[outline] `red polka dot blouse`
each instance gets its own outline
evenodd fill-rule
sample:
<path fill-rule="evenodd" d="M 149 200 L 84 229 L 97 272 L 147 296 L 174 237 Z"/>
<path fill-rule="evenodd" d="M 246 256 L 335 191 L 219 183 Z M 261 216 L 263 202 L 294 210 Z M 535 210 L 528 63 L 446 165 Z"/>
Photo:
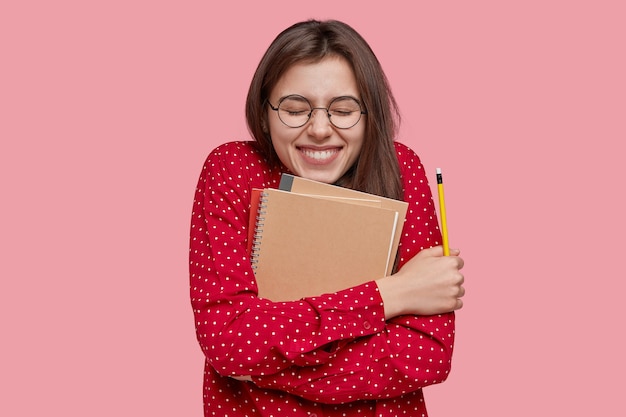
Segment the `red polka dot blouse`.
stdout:
<path fill-rule="evenodd" d="M 246 248 L 251 188 L 278 187 L 281 171 L 270 168 L 250 142 L 231 142 L 217 147 L 207 158 L 201 173 L 195 194 L 190 231 L 190 292 L 198 340 L 206 358 L 203 394 L 205 416 L 272 416 L 276 417 L 323 416 L 427 416 L 421 388 L 446 380 L 450 370 L 454 338 L 454 313 L 434 316 L 403 316 L 385 321 L 382 300 L 374 281 L 333 293 L 290 302 L 273 302 L 257 297 L 257 288 Z M 440 234 L 432 197 L 425 173 L 418 156 L 406 146 L 396 142 L 396 149 L 401 171 L 405 199 L 409 205 L 400 246 L 400 266 L 422 249 L 440 244 Z"/>

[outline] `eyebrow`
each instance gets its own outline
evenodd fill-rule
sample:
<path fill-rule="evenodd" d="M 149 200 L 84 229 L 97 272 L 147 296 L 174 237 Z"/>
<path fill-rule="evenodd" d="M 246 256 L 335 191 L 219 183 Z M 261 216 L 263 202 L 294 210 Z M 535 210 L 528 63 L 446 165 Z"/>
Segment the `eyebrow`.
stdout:
<path fill-rule="evenodd" d="M 279 97 L 278 102 L 280 102 L 286 98 L 290 97 L 301 101 L 305 101 L 311 105 L 312 105 L 311 100 L 302 95 L 293 93 L 294 94 L 288 94 L 281 97 Z M 328 104 L 338 99 L 348 98 L 356 100 L 360 105 L 362 105 L 362 101 L 358 98 L 351 95 L 341 95 L 333 97 L 328 101 Z"/>
<path fill-rule="evenodd" d="M 310 103 L 310 100 L 305 97 L 298 94 L 288 94 L 286 95 L 281 97 L 280 96 L 278 100 L 279 102 L 287 98 L 293 98 L 301 101 L 305 101 Z"/>

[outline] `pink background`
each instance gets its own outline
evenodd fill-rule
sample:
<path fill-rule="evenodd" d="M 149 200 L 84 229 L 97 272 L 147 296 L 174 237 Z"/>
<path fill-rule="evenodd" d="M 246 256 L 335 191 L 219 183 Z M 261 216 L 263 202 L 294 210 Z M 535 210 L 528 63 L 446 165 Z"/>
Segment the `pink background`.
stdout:
<path fill-rule="evenodd" d="M 621 1 L 429 1 L 411 2 L 313 1 L 214 2 L 192 1 L 21 1 L 4 1 L 0 7 L 0 88 L 1 296 L 0 416 L 201 416 L 202 355 L 196 343 L 187 292 L 187 233 L 194 187 L 205 155 L 220 142 L 248 138 L 243 116 L 245 93 L 259 57 L 277 33 L 293 22 L 308 18 L 339 18 L 353 25 L 370 43 L 387 71 L 404 116 L 400 139 L 420 153 L 433 182 L 436 166 L 444 169 L 451 243 L 466 257 L 467 305 L 458 315 L 458 336 L 453 373 L 445 384 L 425 389 L 431 416 L 623 415 L 624 330 L 624 167 L 622 146 L 626 139 L 626 11 Z"/>

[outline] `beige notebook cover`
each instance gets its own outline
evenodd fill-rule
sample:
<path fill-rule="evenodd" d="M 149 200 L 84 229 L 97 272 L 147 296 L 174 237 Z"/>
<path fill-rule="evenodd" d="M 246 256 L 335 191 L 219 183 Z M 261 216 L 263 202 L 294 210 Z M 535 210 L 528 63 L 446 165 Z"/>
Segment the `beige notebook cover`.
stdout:
<path fill-rule="evenodd" d="M 357 199 L 325 198 L 273 189 L 266 189 L 261 191 L 251 255 L 260 296 L 275 301 L 287 301 L 334 292 L 385 276 L 393 263 L 397 247 L 394 243 L 398 223 L 401 219 L 395 210 L 379 207 L 370 200 L 362 205 Z"/>
<path fill-rule="evenodd" d="M 380 202 L 380 207 L 397 211 L 399 216 L 399 220 L 397 224 L 394 239 L 394 247 L 391 259 L 395 260 L 396 255 L 409 203 L 402 201 L 378 196 L 358 191 L 316 181 L 288 174 L 282 174 L 279 189 L 303 194 L 320 195 L 361 199 L 374 199 Z M 392 274 L 393 264 L 392 260 L 387 271 L 387 275 Z"/>

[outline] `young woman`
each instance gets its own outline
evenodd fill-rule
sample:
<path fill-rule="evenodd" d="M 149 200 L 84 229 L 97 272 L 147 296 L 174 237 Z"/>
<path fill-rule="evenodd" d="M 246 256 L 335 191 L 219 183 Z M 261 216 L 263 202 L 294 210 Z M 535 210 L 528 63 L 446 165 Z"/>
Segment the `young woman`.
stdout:
<path fill-rule="evenodd" d="M 450 370 L 454 338 L 454 310 L 461 308 L 464 291 L 460 251 L 453 249 L 450 256 L 443 256 L 435 210 L 427 180 L 418 156 L 406 146 L 394 141 L 399 116 L 388 83 L 379 63 L 366 41 L 348 25 L 337 21 L 309 21 L 297 23 L 279 34 L 263 56 L 249 88 L 246 110 L 248 127 L 255 140 L 222 144 L 210 153 L 202 169 L 194 200 L 190 241 L 190 291 L 199 343 L 205 355 L 204 404 L 205 416 L 426 416 L 422 387 L 444 381 Z M 394 275 L 334 293 L 287 302 L 274 302 L 258 297 L 254 274 L 246 251 L 251 188 L 277 187 L 282 172 L 409 202 Z"/>

